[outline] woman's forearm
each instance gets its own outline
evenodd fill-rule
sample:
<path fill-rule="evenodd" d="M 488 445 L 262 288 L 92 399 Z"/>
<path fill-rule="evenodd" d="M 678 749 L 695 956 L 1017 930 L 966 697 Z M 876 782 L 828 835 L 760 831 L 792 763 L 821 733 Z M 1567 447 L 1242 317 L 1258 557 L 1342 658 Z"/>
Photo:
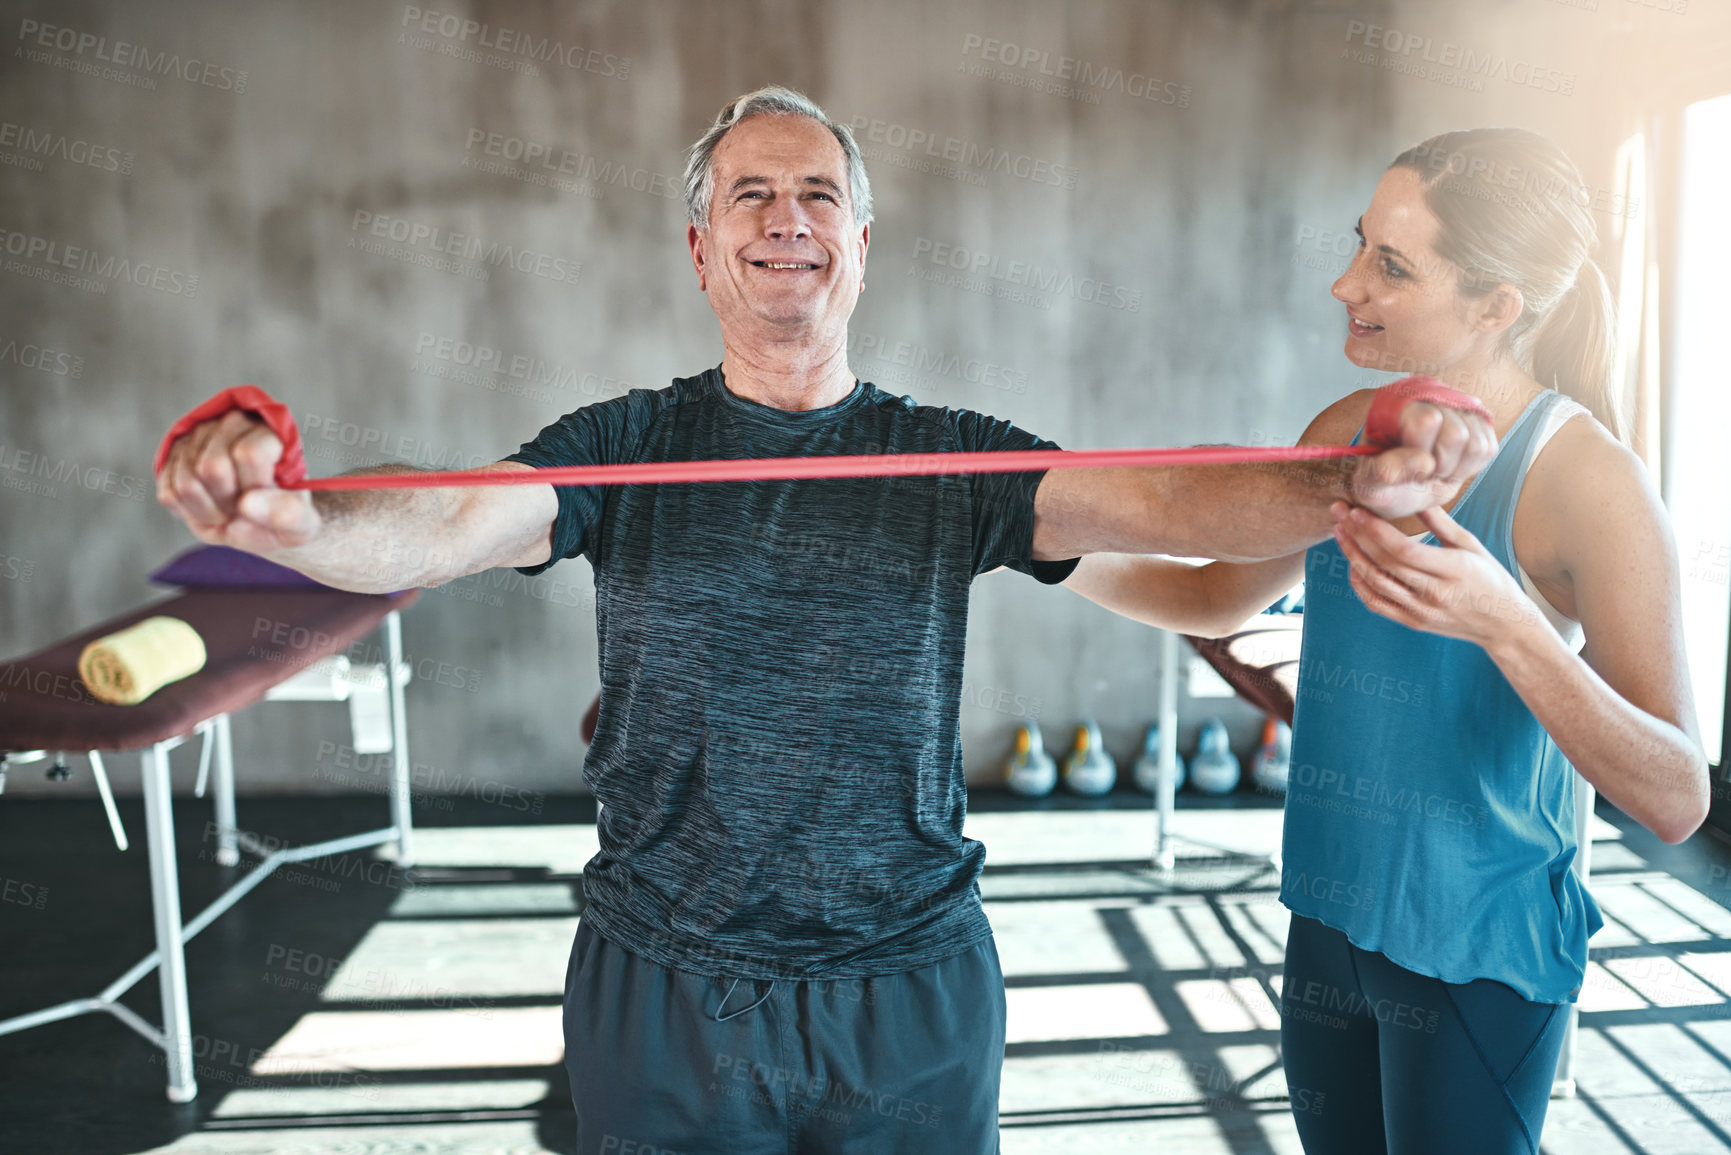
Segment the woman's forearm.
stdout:
<path fill-rule="evenodd" d="M 1167 558 L 1117 554 L 1092 554 L 1084 557 L 1064 586 L 1118 614 L 1149 625 L 1199 637 L 1218 637 L 1229 634 L 1291 589 L 1303 576 L 1303 554 L 1252 564 L 1215 563 L 1196 565 Z"/>
<path fill-rule="evenodd" d="M 1083 557 L 1074 572 L 1064 582 L 1065 587 L 1118 614 L 1154 627 L 1200 636 L 1215 636 L 1219 623 L 1199 567 L 1169 559 L 1117 554 L 1093 554 Z"/>
<path fill-rule="evenodd" d="M 1573 765 L 1607 800 L 1670 843 L 1680 842 L 1700 826 L 1708 810 L 1709 786 L 1705 757 L 1697 739 L 1682 728 L 1631 703 L 1610 686 L 1583 658 L 1571 652 L 1548 624 L 1534 616 L 1525 616 L 1485 646 L 1488 654 Z"/>

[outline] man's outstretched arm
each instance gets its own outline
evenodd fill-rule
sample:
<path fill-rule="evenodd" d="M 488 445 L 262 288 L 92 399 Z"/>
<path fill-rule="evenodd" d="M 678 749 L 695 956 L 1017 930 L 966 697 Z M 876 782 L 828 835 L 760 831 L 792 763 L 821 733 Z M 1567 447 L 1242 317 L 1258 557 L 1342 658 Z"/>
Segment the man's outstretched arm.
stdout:
<path fill-rule="evenodd" d="M 156 483 L 160 502 L 183 520 L 199 541 L 233 547 L 271 559 L 336 588 L 371 593 L 437 585 L 493 566 L 541 564 L 551 557 L 551 530 L 558 506 L 553 486 L 532 485 L 318 492 L 280 489 L 273 475 L 284 445 L 268 427 L 239 411 L 200 424 L 175 441 Z M 529 469 L 520 462 L 501 462 L 486 469 Z M 365 472 L 402 472 L 408 467 L 387 466 Z"/>
<path fill-rule="evenodd" d="M 1395 520 L 1447 502 L 1495 455 L 1496 439 L 1489 422 L 1473 414 L 1416 401 L 1400 413 L 1400 444 L 1374 456 L 1265 464 L 1055 470 L 1045 475 L 1036 494 L 1033 555 L 1036 560 L 1060 560 L 1092 553 L 1159 554 L 1248 562 L 1290 555 L 1333 534 L 1330 504 L 1341 499 Z"/>

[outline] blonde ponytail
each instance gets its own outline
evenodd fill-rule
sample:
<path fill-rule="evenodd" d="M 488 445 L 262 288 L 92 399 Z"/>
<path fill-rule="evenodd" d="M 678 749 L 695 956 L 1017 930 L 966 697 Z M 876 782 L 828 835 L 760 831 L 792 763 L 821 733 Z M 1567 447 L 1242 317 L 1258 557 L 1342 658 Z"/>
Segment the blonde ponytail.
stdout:
<path fill-rule="evenodd" d="M 1539 383 L 1569 395 L 1587 407 L 1602 425 L 1621 441 L 1625 435 L 1613 385 L 1613 331 L 1614 303 L 1603 273 L 1590 258 L 1584 262 L 1573 285 L 1543 319 L 1532 337 L 1531 373 Z"/>

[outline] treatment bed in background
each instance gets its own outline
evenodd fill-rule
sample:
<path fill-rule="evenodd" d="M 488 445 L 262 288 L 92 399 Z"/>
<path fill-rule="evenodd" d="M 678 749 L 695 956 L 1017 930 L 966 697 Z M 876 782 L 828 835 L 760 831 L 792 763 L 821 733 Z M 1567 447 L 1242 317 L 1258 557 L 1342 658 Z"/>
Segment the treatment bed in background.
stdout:
<path fill-rule="evenodd" d="M 364 596 L 303 582 L 296 588 L 195 588 L 131 611 L 0 668 L 0 788 L 8 766 L 68 752 L 87 755 L 119 847 L 127 845 L 103 765 L 103 752 L 140 751 L 156 949 L 93 997 L 74 1000 L 0 1022 L 1 1035 L 96 1011 L 113 1015 L 166 1052 L 168 1099 L 185 1103 L 197 1095 L 183 946 L 280 865 L 394 842 L 398 866 L 413 864 L 404 689 L 408 673 L 402 657 L 400 612 L 415 600 L 419 591 Z M 370 745 L 391 751 L 390 826 L 302 847 L 278 848 L 236 828 L 230 716 L 267 699 L 294 701 L 349 701 L 358 728 L 360 703 L 372 702 L 389 737 Z M 198 630 L 208 654 L 203 669 L 132 706 L 107 705 L 95 699 L 77 676 L 77 659 L 85 644 L 157 614 L 180 618 Z M 244 850 L 263 859 L 188 923 L 182 924 L 170 786 L 170 751 L 196 735 L 204 737 L 197 794 L 213 776 L 217 863 L 233 867 Z M 163 1011 L 160 1031 L 118 1000 L 154 968 L 158 973 Z M 383 631 L 383 666 L 351 664 L 341 652 L 376 629 Z"/>

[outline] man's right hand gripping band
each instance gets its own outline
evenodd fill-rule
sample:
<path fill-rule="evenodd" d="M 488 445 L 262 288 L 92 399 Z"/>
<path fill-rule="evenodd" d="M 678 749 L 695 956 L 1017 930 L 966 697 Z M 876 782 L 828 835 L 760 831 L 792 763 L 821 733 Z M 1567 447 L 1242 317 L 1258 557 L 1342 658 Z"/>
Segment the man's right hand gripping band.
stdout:
<path fill-rule="evenodd" d="M 171 427 L 158 448 L 152 473 L 160 474 L 174 442 L 199 424 L 218 418 L 231 410 L 240 409 L 259 417 L 283 443 L 283 454 L 273 471 L 277 485 L 286 488 L 298 486 L 306 477 L 307 470 L 298 429 L 288 408 L 253 384 L 223 390 L 182 417 Z"/>

